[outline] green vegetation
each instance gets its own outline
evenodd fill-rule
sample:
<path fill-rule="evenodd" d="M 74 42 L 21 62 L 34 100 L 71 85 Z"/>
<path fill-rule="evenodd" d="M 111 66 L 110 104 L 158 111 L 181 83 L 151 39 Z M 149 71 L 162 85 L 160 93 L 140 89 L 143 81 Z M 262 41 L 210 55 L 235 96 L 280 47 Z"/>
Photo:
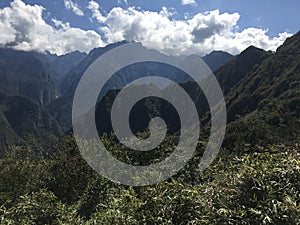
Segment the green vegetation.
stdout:
<path fill-rule="evenodd" d="M 175 177 L 169 180 L 155 185 L 142 187 L 129 187 L 116 184 L 103 178 L 92 170 L 81 157 L 71 136 L 68 136 L 38 153 L 26 147 L 16 147 L 0 160 L 0 216 L 1 224 L 300 224 L 300 160 L 299 145 L 288 147 L 281 145 L 253 148 L 247 145 L 240 151 L 244 154 L 229 154 L 224 151 L 211 167 L 201 174 L 196 172 L 197 160 L 192 160 L 189 167 L 185 169 Z M 111 142 L 110 148 L 119 151 L 118 146 Z M 53 152 L 50 154 L 43 154 L 43 152 Z M 108 138 L 105 143 L 110 144 Z"/>
<path fill-rule="evenodd" d="M 105 51 L 111 48 L 94 50 L 65 77 L 66 83 L 65 95 L 49 104 L 46 111 L 42 106 L 54 99 L 54 93 L 46 75 L 39 64 L 34 77 L 30 78 L 29 67 L 23 81 L 35 84 L 35 81 L 42 81 L 41 87 L 33 91 L 26 83 L 26 92 L 16 92 L 15 83 L 7 80 L 8 75 L 1 78 L 5 85 L 0 86 L 0 108 L 0 155 L 4 155 L 0 160 L 0 224 L 177 224 L 280 224 L 300 224 L 300 57 L 299 50 L 300 42 L 300 32 L 288 40 L 275 54 L 251 47 L 230 61 L 215 73 L 225 95 L 228 117 L 228 125 L 225 139 L 218 157 L 206 171 L 200 172 L 198 166 L 209 131 L 210 118 L 203 94 L 189 82 L 183 85 L 200 110 L 202 126 L 201 141 L 194 156 L 189 162 L 177 175 L 166 181 L 151 186 L 131 187 L 116 184 L 104 178 L 91 169 L 80 155 L 72 135 L 59 137 L 62 133 L 61 128 L 67 129 L 70 119 L 72 93 L 81 75 L 90 62 Z M 106 147 L 119 160 L 136 165 L 145 165 L 162 159 L 172 152 L 178 137 L 169 135 L 160 147 L 146 153 L 131 151 L 114 142 L 115 137 L 111 135 L 102 137 Z M 0 58 L 0 72 L 6 73 L 12 65 Z M 18 69 L 27 63 L 16 63 L 16 70 L 11 71 L 16 79 L 21 76 Z M 170 116 L 170 123 L 174 125 L 177 119 Z M 98 113 L 102 120 L 109 114 Z M 169 117 L 169 108 L 163 108 Z M 19 56 L 23 59 L 27 54 L 23 53 Z M 100 124 L 98 128 L 107 128 Z M 35 63 L 36 57 L 30 58 Z M 144 110 L 136 112 L 141 115 Z"/>

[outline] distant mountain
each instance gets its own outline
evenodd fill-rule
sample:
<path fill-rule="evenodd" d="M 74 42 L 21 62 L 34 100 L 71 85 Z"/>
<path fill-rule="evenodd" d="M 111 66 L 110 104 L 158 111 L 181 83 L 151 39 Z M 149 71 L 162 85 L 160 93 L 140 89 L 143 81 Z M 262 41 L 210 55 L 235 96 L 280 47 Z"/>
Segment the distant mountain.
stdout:
<path fill-rule="evenodd" d="M 55 79 L 59 77 L 58 72 L 62 77 L 64 72 L 74 65 L 86 55 L 76 52 L 63 56 L 59 56 L 34 52 L 30 52 L 18 51 L 10 49 L 0 49 L 0 90 L 1 94 L 0 105 L 0 122 L 1 126 L 0 131 L 0 145 L 2 148 L 0 155 L 10 146 L 19 142 L 28 143 L 26 137 L 30 135 L 35 138 L 47 139 L 52 136 L 59 136 L 63 134 L 59 124 L 56 121 L 44 107 L 54 101 L 60 94 L 55 85 Z"/>
<path fill-rule="evenodd" d="M 113 43 L 115 44 L 110 44 L 104 47 L 94 48 L 96 49 L 91 50 L 89 54 L 75 66 L 70 70 L 68 72 L 64 78 L 62 79 L 61 84 L 59 89 L 62 94 L 65 94 L 70 91 L 74 91 L 81 78 L 88 67 L 100 56 L 106 52 L 114 48 L 127 43 L 129 43 L 125 41 L 121 41 L 123 42 Z"/>
<path fill-rule="evenodd" d="M 2 155 L 7 148 L 13 144 L 22 141 L 26 144 L 26 138 L 30 135 L 36 138 L 41 138 L 45 140 L 49 139 L 52 135 L 55 136 L 59 136 L 63 134 L 58 124 L 47 111 L 37 104 L 25 97 L 17 96 L 7 96 L 0 92 L 0 125 L 1 123 L 0 132 L 1 136 L 0 141 L 1 148 L 0 155 Z"/>
<path fill-rule="evenodd" d="M 7 95 L 16 96 L 14 95 L 24 96 L 30 99 L 36 103 L 42 105 L 48 104 L 54 100 L 57 93 L 55 89 L 53 81 L 50 75 L 34 52 L 28 52 L 18 51 L 10 49 L 0 49 L 0 91 Z"/>
<path fill-rule="evenodd" d="M 114 48 L 127 43 L 129 43 L 125 41 L 121 42 L 107 45 L 108 46 L 93 49 L 83 60 L 70 70 L 61 82 L 60 88 L 59 89 L 62 94 L 66 94 L 69 91 L 74 91 L 80 79 L 88 67 L 100 56 L 106 52 Z M 214 51 L 209 54 L 203 57 L 204 62 L 206 62 L 210 68 L 214 71 L 224 65 L 226 62 L 234 57 L 228 53 L 219 51 Z"/>
<path fill-rule="evenodd" d="M 103 48 L 97 48 L 91 51 L 86 58 L 83 59 L 78 65 L 71 69 L 62 81 L 61 84 L 60 90 L 63 95 L 62 97 L 54 101 L 47 107 L 52 114 L 62 126 L 65 130 L 69 130 L 71 126 L 71 110 L 73 97 L 78 83 L 81 78 L 88 67 L 100 56 L 106 52 L 114 48 L 124 44 L 129 43 L 124 41 L 114 44 L 109 45 Z M 116 90 L 122 87 L 132 81 L 146 74 L 164 74 L 168 78 L 178 83 L 185 82 L 191 78 L 185 76 L 166 65 L 154 63 L 143 63 L 143 64 L 132 67 L 125 68 L 113 77 L 110 81 L 111 86 L 106 86 L 102 93 L 103 94 L 110 90 Z M 213 52 L 204 58 L 213 68 L 218 68 L 234 56 L 224 52 Z"/>
<path fill-rule="evenodd" d="M 255 47 L 249 47 L 239 55 L 233 58 L 222 67 L 214 73 L 225 95 L 236 85 L 250 72 L 259 64 L 271 54 Z M 162 117 L 166 121 L 169 128 L 169 132 L 172 133 L 179 131 L 180 125 L 180 120 L 173 106 L 165 101 L 154 97 L 147 100 L 143 100 L 136 104 L 132 112 L 130 121 L 132 130 L 135 132 L 143 131 L 148 125 L 150 119 L 156 116 Z M 113 91 L 109 91 L 105 97 L 98 104 L 96 110 L 96 121 L 99 134 L 114 132 L 111 125 L 111 119 L 110 110 L 115 98 L 119 92 L 119 90 L 115 90 Z M 188 81 L 180 84 L 194 101 L 200 117 L 204 116 L 209 110 L 209 106 L 206 98 L 198 84 L 192 81 Z M 158 90 L 156 91 L 163 93 L 167 90 Z M 204 120 L 202 125 L 204 125 L 208 122 Z M 173 88 L 172 86 L 166 89 Z"/>
<path fill-rule="evenodd" d="M 58 56 L 54 54 L 46 53 L 44 54 L 36 52 L 27 52 L 10 49 L 0 49 L 0 90 L 9 95 L 16 95 L 25 96 L 43 105 L 47 105 L 58 96 L 60 96 L 59 90 L 58 88 L 62 79 L 66 76 L 70 69 L 77 65 L 87 54 L 77 51 L 69 53 L 65 55 Z"/>
<path fill-rule="evenodd" d="M 217 70 L 230 60 L 234 58 L 234 56 L 226 52 L 220 51 L 212 51 L 212 52 L 202 57 L 203 61 L 208 65 L 213 72 L 214 72 Z"/>
<path fill-rule="evenodd" d="M 38 58 L 42 61 L 45 67 L 48 68 L 49 73 L 51 74 L 55 84 L 57 88 L 61 85 L 61 82 L 71 69 L 74 67 L 84 59 L 87 55 L 87 54 L 82 52 L 76 51 L 62 55 L 58 56 L 55 54 L 49 54 L 51 53 L 41 54 L 37 53 Z"/>
<path fill-rule="evenodd" d="M 100 56 L 106 52 L 116 47 L 124 44 L 129 42 L 124 41 L 118 43 L 107 45 L 108 46 L 93 49 L 85 58 L 68 72 L 66 76 L 62 79 L 59 91 L 62 93 L 62 96 L 51 103 L 46 107 L 49 111 L 60 124 L 64 131 L 68 131 L 71 127 L 72 121 L 72 109 L 73 97 L 77 86 L 81 78 L 88 67 Z"/>
<path fill-rule="evenodd" d="M 290 38 L 278 49 L 276 53 L 270 52 L 251 46 L 245 50 L 239 55 L 229 61 L 225 65 L 214 73 L 223 91 L 226 101 L 228 116 L 228 130 L 224 145 L 229 148 L 234 146 L 234 144 L 243 142 L 252 144 L 256 143 L 261 144 L 287 142 L 300 138 L 300 55 L 295 47 L 290 46 L 298 46 L 300 42 L 300 32 L 291 38 Z M 172 127 L 179 128 L 179 120 L 171 105 L 165 104 L 162 100 L 156 99 L 139 102 L 132 111 L 131 128 L 135 131 L 139 131 L 145 129 L 153 112 L 159 112 L 157 116 L 161 116 L 166 119 Z M 114 100 L 119 91 L 115 90 L 108 93 L 105 97 L 103 101 L 99 103 L 96 112 L 96 120 L 99 133 L 107 132 L 109 133 L 113 131 L 110 123 L 110 110 Z M 191 82 L 181 84 L 194 101 L 199 113 L 202 118 L 202 126 L 209 125 L 209 108 L 206 99 L 201 90 L 195 83 Z"/>
<path fill-rule="evenodd" d="M 299 56 L 300 40 L 300 33 L 286 40 L 283 46 L 279 47 L 276 53 L 267 51 L 251 46 L 235 57 L 225 52 L 215 51 L 202 58 L 212 69 L 223 91 L 227 104 L 229 128 L 231 135 L 239 131 L 243 132 L 252 126 L 255 132 L 249 132 L 251 139 L 243 138 L 247 140 L 260 138 L 281 137 L 288 133 L 290 137 L 299 135 L 299 88 L 300 60 Z M 71 129 L 72 123 L 72 106 L 73 98 L 77 85 L 87 68 L 100 56 L 110 50 L 128 42 L 121 42 L 101 48 L 96 48 L 87 55 L 79 52 L 75 52 L 62 56 L 48 54 L 44 55 L 38 53 L 17 51 L 9 49 L 0 49 L 0 90 L 1 94 L 0 107 L 0 122 L 2 129 L 0 144 L 7 146 L 19 140 L 23 140 L 27 134 L 32 133 L 36 136 L 61 135 L 61 129 L 65 132 Z M 202 127 L 209 124 L 209 108 L 206 98 L 197 84 L 182 76 L 173 69 L 165 65 L 151 62 L 127 67 L 115 74 L 103 92 L 103 98 L 98 103 L 96 111 L 96 117 L 99 133 L 111 132 L 110 115 L 111 106 L 120 88 L 129 82 L 146 74 L 154 74 L 164 72 L 165 76 L 180 84 L 192 98 L 195 103 L 201 119 Z M 178 127 L 178 116 L 170 104 L 166 104 L 161 99 L 153 98 L 138 103 L 132 113 L 132 129 L 137 132 L 143 130 L 151 116 L 163 116 L 175 131 Z M 237 135 L 227 136 L 225 146 L 232 146 Z M 261 131 L 255 130 L 262 123 Z"/>

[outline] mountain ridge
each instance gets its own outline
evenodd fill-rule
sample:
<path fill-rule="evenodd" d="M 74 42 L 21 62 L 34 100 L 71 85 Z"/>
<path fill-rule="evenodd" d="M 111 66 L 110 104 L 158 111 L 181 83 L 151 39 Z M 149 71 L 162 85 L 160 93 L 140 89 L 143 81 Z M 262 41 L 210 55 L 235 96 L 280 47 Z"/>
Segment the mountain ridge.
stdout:
<path fill-rule="evenodd" d="M 61 129 L 65 132 L 71 129 L 71 114 L 73 95 L 80 78 L 91 63 L 101 55 L 113 48 L 129 42 L 120 42 L 101 48 L 93 49 L 87 56 L 78 52 L 59 57 L 53 55 L 41 56 L 37 53 L 23 52 L 0 49 L 0 53 L 9 53 L 0 55 L 0 80 L 4 81 L 0 84 L 1 122 L 12 138 L 6 138 L 10 144 L 17 137 L 24 137 L 25 128 L 20 128 L 21 132 L 11 123 L 19 117 L 29 121 L 21 115 L 14 117 L 7 114 L 8 103 L 17 105 L 21 102 L 27 102 L 28 106 L 35 109 L 33 114 L 46 118 L 44 126 L 56 135 L 62 134 Z M 256 116 L 264 123 L 269 124 L 261 118 L 261 112 L 265 112 L 267 118 L 272 112 L 266 108 L 271 103 L 281 110 L 283 106 L 288 108 L 286 115 L 277 109 L 277 120 L 287 120 L 288 116 L 295 125 L 292 132 L 297 134 L 298 124 L 296 120 L 299 115 L 299 100 L 298 96 L 300 63 L 299 52 L 295 46 L 300 48 L 300 32 L 289 38 L 275 53 L 250 46 L 238 55 L 234 56 L 216 50 L 204 57 L 221 56 L 226 63 L 215 71 L 214 73 L 223 91 L 226 100 L 228 112 L 228 120 L 230 129 L 241 121 L 245 122 L 246 118 Z M 204 125 L 209 123 L 209 108 L 205 97 L 200 89 L 192 82 L 180 83 L 196 104 Z M 75 63 L 72 59 L 67 67 L 73 67 L 62 75 L 60 90 L 55 89 L 54 75 L 49 65 L 59 59 L 72 56 L 73 54 L 78 56 Z M 7 59 L 16 54 L 20 59 L 17 66 Z M 21 84 L 21 87 L 26 88 L 28 92 L 20 92 L 20 82 L 27 77 L 32 78 Z M 111 102 L 119 90 L 115 90 L 109 93 Z M 164 113 L 169 111 L 169 106 L 163 107 L 159 106 Z M 169 121 L 175 124 L 176 116 L 170 116 Z M 149 105 L 140 105 L 140 110 L 145 111 Z M 15 73 L 12 77 L 7 76 L 6 70 L 10 74 Z M 135 114 L 138 118 L 140 114 L 136 109 Z M 13 86 L 2 85 L 10 82 Z M 50 123 L 56 128 L 52 131 Z M 135 126 L 135 130 L 139 130 L 140 126 Z M 17 115 L 16 111 L 11 115 Z M 272 118 L 275 124 L 276 119 Z M 44 132 L 40 125 L 41 132 Z M 136 119 L 140 121 L 142 117 Z M 37 118 L 35 123 L 39 123 Z"/>

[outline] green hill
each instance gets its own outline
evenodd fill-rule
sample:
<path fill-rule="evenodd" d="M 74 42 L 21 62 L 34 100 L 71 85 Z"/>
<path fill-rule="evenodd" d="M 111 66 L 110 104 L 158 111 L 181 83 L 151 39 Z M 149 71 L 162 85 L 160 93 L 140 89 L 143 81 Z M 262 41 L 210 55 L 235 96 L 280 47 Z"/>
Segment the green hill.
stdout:
<path fill-rule="evenodd" d="M 299 140 L 300 133 L 300 55 L 296 47 L 300 44 L 299 33 L 294 36 L 290 38 L 274 53 L 259 64 L 241 80 L 239 84 L 232 88 L 226 97 L 228 118 L 228 122 L 233 122 L 229 127 L 228 133 L 232 137 L 227 142 L 232 142 L 237 138 L 246 142 L 253 143 L 261 143 L 276 142 L 274 143 L 289 142 L 295 140 Z"/>

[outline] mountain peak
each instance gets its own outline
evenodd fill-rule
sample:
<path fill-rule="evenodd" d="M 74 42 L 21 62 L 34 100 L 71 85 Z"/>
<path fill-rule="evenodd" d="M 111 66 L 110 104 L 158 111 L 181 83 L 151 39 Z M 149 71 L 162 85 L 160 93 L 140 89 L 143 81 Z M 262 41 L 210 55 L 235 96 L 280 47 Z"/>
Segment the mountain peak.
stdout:
<path fill-rule="evenodd" d="M 286 40 L 283 45 L 278 48 L 276 52 L 278 54 L 300 54 L 300 32 L 299 30 L 296 34 L 286 39 Z"/>
<path fill-rule="evenodd" d="M 252 45 L 250 46 L 243 51 L 242 51 L 240 55 L 252 54 L 259 53 L 265 53 L 266 51 L 262 49 L 256 47 Z"/>
<path fill-rule="evenodd" d="M 226 52 L 222 51 L 212 51 L 211 53 L 207 54 L 203 57 L 202 58 L 206 64 L 210 67 L 213 72 L 220 68 L 222 66 L 227 62 L 233 58 L 234 58 L 234 56 Z"/>
<path fill-rule="evenodd" d="M 230 61 L 222 67 L 217 71 L 216 72 L 216 76 L 225 95 L 229 92 L 231 88 L 235 86 L 238 83 L 250 72 L 255 68 L 255 65 L 258 65 L 262 63 L 262 62 L 271 54 L 261 49 L 257 48 L 253 46 L 250 46 L 238 55 L 232 60 Z"/>
<path fill-rule="evenodd" d="M 258 48 L 254 46 L 250 46 L 247 48 L 238 55 L 237 59 L 241 65 L 252 65 L 249 67 L 251 67 L 259 62 L 261 62 L 261 59 L 263 59 L 270 55 L 270 53 L 262 49 Z"/>
<path fill-rule="evenodd" d="M 208 54 L 207 53 L 204 57 L 211 55 L 229 55 L 233 56 L 227 52 L 219 50 L 214 50 Z"/>
<path fill-rule="evenodd" d="M 100 47 L 92 49 L 89 53 L 89 55 L 91 55 L 95 54 L 99 56 L 98 54 L 102 55 L 104 53 L 107 51 L 119 46 L 129 43 L 128 41 L 124 40 L 119 42 L 109 44 L 103 47 Z"/>

